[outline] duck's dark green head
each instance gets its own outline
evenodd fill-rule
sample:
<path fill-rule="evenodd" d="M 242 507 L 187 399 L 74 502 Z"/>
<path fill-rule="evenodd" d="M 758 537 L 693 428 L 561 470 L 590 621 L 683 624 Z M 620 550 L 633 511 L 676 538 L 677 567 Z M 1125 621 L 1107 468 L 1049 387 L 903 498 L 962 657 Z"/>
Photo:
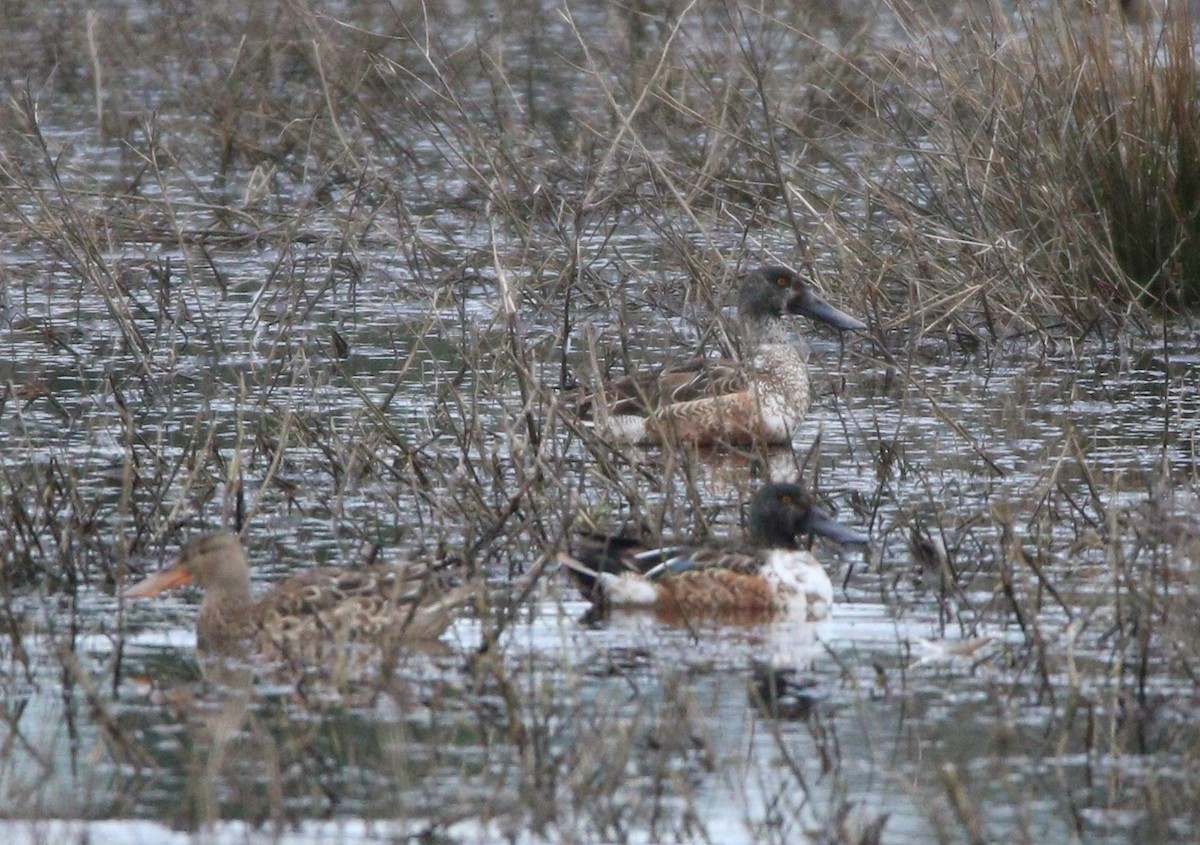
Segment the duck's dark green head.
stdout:
<path fill-rule="evenodd" d="M 750 503 L 748 530 L 750 540 L 756 545 L 767 548 L 796 548 L 799 536 L 820 535 L 842 544 L 865 544 L 870 541 L 867 536 L 838 522 L 817 507 L 811 494 L 797 483 L 777 482 L 765 486 L 755 494 Z"/>

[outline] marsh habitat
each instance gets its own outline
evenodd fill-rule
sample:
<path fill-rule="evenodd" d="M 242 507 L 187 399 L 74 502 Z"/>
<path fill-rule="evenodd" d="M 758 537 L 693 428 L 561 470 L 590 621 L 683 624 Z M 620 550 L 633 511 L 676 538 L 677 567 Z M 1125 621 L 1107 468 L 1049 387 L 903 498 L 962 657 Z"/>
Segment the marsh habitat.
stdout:
<path fill-rule="evenodd" d="M 1127 15 L 1101 4 L 686 2 L 221 2 L 4 3 L 0 145 L 0 716 L 0 839 L 12 843 L 107 842 L 1195 842 L 1200 793 L 1197 430 L 1200 359 L 1200 107 L 1192 23 L 1185 5 Z M 489 590 L 433 648 L 410 650 L 367 684 L 206 684 L 194 660 L 195 593 L 135 604 L 120 589 L 168 560 L 188 536 L 223 526 L 243 526 L 256 588 L 317 562 L 451 561 L 488 580 Z M 736 274 L 768 262 L 792 266 L 870 329 L 856 334 L 809 330 L 815 404 L 789 449 L 703 452 L 618 445 L 577 424 L 568 397 L 603 375 L 723 344 Z M 834 617 L 818 625 L 673 627 L 634 613 L 597 618 L 553 564 L 583 526 L 673 538 L 737 535 L 746 497 L 768 478 L 801 477 L 839 519 L 871 534 L 867 551 L 818 546 L 836 587 Z"/>

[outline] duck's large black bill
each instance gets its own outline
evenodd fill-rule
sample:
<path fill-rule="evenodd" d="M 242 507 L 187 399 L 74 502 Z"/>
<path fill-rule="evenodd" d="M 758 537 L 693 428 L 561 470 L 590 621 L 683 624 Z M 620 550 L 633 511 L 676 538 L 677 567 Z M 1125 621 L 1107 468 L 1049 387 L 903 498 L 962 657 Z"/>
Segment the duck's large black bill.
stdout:
<path fill-rule="evenodd" d="M 841 544 L 854 545 L 864 545 L 870 542 L 869 537 L 842 524 L 814 507 L 809 509 L 806 527 L 809 533 L 818 534 Z"/>
<path fill-rule="evenodd" d="M 845 313 L 823 301 L 809 290 L 805 290 L 804 294 L 793 298 L 788 304 L 788 309 L 790 313 L 802 315 L 842 330 L 867 330 L 867 325 L 861 321 Z"/>

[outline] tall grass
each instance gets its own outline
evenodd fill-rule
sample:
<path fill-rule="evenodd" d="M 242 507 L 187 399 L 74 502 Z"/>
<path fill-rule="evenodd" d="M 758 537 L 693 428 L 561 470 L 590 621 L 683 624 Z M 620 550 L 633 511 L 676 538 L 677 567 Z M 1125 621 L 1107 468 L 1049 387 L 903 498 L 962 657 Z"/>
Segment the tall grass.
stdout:
<path fill-rule="evenodd" d="M 1091 30 L 1070 44 L 1081 60 L 1078 94 L 1073 104 L 1072 142 L 1079 147 L 1082 175 L 1088 178 L 1090 202 L 1106 223 L 1114 256 L 1144 300 L 1169 310 L 1195 307 L 1200 301 L 1200 83 L 1196 70 L 1194 29 L 1188 4 L 1176 4 L 1167 25 L 1161 30 L 1127 31 L 1124 38 L 1115 39 L 1110 32 Z"/>
<path fill-rule="evenodd" d="M 1084 767 L 1089 784 L 1065 798 L 1105 807 L 1100 769 L 1192 740 L 1177 691 L 1195 686 L 1193 468 L 1166 466 L 1187 429 L 1188 385 L 1167 366 L 1160 466 L 1107 477 L 1086 433 L 1045 434 L 1042 400 L 1068 407 L 1093 384 L 1025 398 L 987 389 L 989 352 L 1029 345 L 1036 361 L 1057 342 L 1196 305 L 1196 74 L 1186 16 L 1133 30 L 1070 4 L 115 3 L 76 16 L 69 5 L 18 5 L 0 23 L 10 97 L 0 106 L 0 238 L 7 361 L 0 361 L 5 692 L 38 684 L 47 654 L 68 713 L 79 699 L 100 724 L 110 755 L 145 767 L 144 712 L 177 704 L 158 689 L 137 714 L 120 654 L 125 621 L 86 608 L 202 526 L 243 520 L 254 558 L 305 566 L 310 549 L 345 563 L 404 556 L 458 557 L 492 577 L 495 600 L 482 607 L 475 653 L 464 647 L 438 666 L 438 681 L 402 676 L 366 693 L 404 716 L 394 728 L 289 690 L 271 719 L 251 723 L 252 752 L 238 755 L 242 723 L 179 753 L 195 773 L 181 823 L 197 827 L 245 809 L 219 796 L 222 777 L 272 800 L 246 817 L 287 825 L 321 800 L 322 814 L 349 806 L 396 814 L 437 838 L 464 818 L 563 839 L 716 838 L 703 829 L 704 787 L 726 772 L 710 713 L 742 699 L 768 718 L 770 789 L 740 798 L 763 839 L 872 842 L 884 835 L 887 817 L 850 796 L 850 776 L 867 770 L 927 797 L 930 825 L 946 839 L 988 840 L 979 772 L 955 768 L 958 750 L 979 751 L 979 737 L 932 737 L 919 766 L 848 747 L 898 710 L 897 747 L 954 726 L 936 718 L 982 690 L 998 767 L 1013 746 L 1066 783 Z M 738 535 L 739 504 L 763 477 L 800 474 L 870 525 L 881 554 L 846 580 L 904 615 L 929 611 L 935 636 L 966 636 L 979 649 L 943 673 L 898 642 L 881 656 L 829 648 L 813 678 L 833 689 L 833 707 L 796 679 L 706 659 L 665 666 L 663 637 L 622 649 L 580 645 L 591 633 L 570 619 L 561 654 L 525 653 L 506 634 L 539 603 L 563 596 L 545 565 L 577 529 L 626 527 L 656 536 Z M 791 453 L 701 456 L 605 441 L 570 413 L 570 387 L 685 351 L 724 348 L 736 272 L 770 259 L 803 269 L 836 302 L 871 320 L 871 337 L 819 362 L 821 438 Z M 998 406 L 968 419 L 963 396 L 943 390 L 947 363 L 976 367 L 985 385 L 968 399 Z M 40 630 L 24 603 L 33 588 L 71 605 Z M 1063 342 L 1043 382 L 1063 382 L 1062 364 L 1094 365 Z M 435 779 L 453 770 L 471 799 L 435 806 L 445 795 Z M 1015 805 L 1041 798 L 1044 782 L 1004 781 Z M 88 662 L 88 634 L 113 637 L 117 656 Z M 1142 810 L 1169 793 L 1111 792 Z M 14 737 L 23 731 L 19 707 L 1 714 Z M 1087 830 L 1074 806 L 1062 811 L 1074 831 Z M 1126 363 L 1099 392 L 1119 393 Z"/>
<path fill-rule="evenodd" d="M 888 96 L 867 136 L 913 160 L 903 170 L 869 178 L 860 195 L 882 207 L 892 222 L 888 251 L 874 251 L 877 275 L 893 264 L 907 277 L 923 326 L 937 325 L 966 316 L 995 335 L 1005 326 L 1017 328 L 1063 321 L 1077 331 L 1102 316 L 1119 318 L 1142 303 L 1172 312 L 1195 304 L 1195 185 L 1197 164 L 1197 84 L 1192 23 L 1183 3 L 1159 27 L 1128 29 L 1109 13 L 1079 15 L 1076 8 L 1052 4 L 1016 13 L 986 5 L 958 12 L 964 19 L 962 39 L 946 40 L 928 32 L 926 11 L 897 4 L 896 12 L 916 50 L 891 59 L 891 71 L 904 82 L 901 96 Z"/>

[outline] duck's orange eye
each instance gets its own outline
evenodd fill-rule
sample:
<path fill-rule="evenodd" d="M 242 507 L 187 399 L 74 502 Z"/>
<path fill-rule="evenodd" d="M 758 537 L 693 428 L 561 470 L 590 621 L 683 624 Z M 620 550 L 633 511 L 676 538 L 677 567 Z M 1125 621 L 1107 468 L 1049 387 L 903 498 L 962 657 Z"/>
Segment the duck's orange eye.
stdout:
<path fill-rule="evenodd" d="M 785 494 L 780 497 L 780 502 L 784 505 L 789 506 L 794 504 L 793 497 L 787 494 Z"/>
<path fill-rule="evenodd" d="M 778 276 L 776 282 L 778 286 L 782 288 L 790 286 L 790 279 L 786 276 Z"/>

